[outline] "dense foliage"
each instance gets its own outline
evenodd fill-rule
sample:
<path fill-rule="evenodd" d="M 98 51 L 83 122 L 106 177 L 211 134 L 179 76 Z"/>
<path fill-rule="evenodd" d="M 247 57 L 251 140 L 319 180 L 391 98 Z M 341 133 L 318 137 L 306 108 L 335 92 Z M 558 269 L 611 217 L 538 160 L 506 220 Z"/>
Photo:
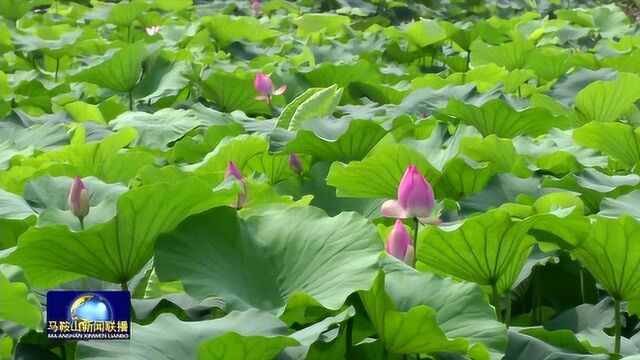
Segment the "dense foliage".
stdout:
<path fill-rule="evenodd" d="M 640 36 L 636 25 L 618 6 L 588 1 L 389 1 L 383 0 L 263 1 L 137 0 L 115 4 L 96 1 L 0 0 L 0 359 L 463 359 L 640 359 L 640 129 Z M 53 289 L 122 289 L 132 292 L 132 341 L 60 341 L 45 338 L 45 293 Z M 406 200 L 412 190 L 427 204 L 419 215 Z"/>

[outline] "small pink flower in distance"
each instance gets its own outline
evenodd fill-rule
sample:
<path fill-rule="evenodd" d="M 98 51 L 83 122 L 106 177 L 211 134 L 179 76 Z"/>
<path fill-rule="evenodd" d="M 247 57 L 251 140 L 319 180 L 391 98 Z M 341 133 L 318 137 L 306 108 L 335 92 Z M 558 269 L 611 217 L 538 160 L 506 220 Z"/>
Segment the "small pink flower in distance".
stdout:
<path fill-rule="evenodd" d="M 413 262 L 414 250 L 411 242 L 411 238 L 400 219 L 397 219 L 393 228 L 387 238 L 386 249 L 387 253 L 401 260 L 411 266 Z"/>
<path fill-rule="evenodd" d="M 287 87 L 286 85 L 282 85 L 281 87 L 274 91 L 274 86 L 272 81 L 270 77 L 266 75 L 261 72 L 258 72 L 254 81 L 254 86 L 255 90 L 261 94 L 255 98 L 258 100 L 266 100 L 270 102 L 273 95 L 282 95 L 286 91 Z"/>
<path fill-rule="evenodd" d="M 146 27 L 145 29 L 146 33 L 150 36 L 152 36 L 159 32 L 161 30 L 162 26 L 163 25 L 154 25 L 156 26 Z"/>
<path fill-rule="evenodd" d="M 69 192 L 68 201 L 68 205 L 69 209 L 73 215 L 79 218 L 81 222 L 88 215 L 90 208 L 88 191 L 85 187 L 80 177 L 76 176 L 70 188 Z"/>
<path fill-rule="evenodd" d="M 415 165 L 409 165 L 404 174 L 399 185 L 397 192 L 398 200 L 387 200 L 382 204 L 381 211 L 384 216 L 402 219 L 407 218 L 418 218 L 420 221 L 428 223 L 440 223 L 440 219 L 431 217 L 435 203 L 435 197 L 431 186 L 419 171 Z"/>
<path fill-rule="evenodd" d="M 302 164 L 299 157 L 294 153 L 291 153 L 289 157 L 289 166 L 295 174 L 300 174 L 302 171 Z"/>
<path fill-rule="evenodd" d="M 257 0 L 253 0 L 252 5 L 252 9 L 254 16 L 258 17 L 259 14 L 261 9 L 261 5 L 259 1 Z"/>
<path fill-rule="evenodd" d="M 238 194 L 237 203 L 236 201 L 235 207 L 239 209 L 245 204 L 247 196 L 247 187 L 246 183 L 242 174 L 233 161 L 230 161 L 226 170 L 225 176 L 225 180 L 235 180 L 239 182 L 242 188 L 241 194 Z"/>

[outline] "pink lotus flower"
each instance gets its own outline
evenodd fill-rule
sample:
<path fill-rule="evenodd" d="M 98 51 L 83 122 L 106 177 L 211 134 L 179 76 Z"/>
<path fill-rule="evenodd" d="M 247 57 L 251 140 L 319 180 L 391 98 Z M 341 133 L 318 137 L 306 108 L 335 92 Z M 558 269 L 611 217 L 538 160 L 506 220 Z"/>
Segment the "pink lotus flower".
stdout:
<path fill-rule="evenodd" d="M 258 72 L 254 81 L 254 89 L 261 94 L 255 98 L 258 100 L 266 100 L 270 103 L 273 95 L 282 95 L 286 91 L 287 87 L 286 85 L 282 85 L 281 87 L 274 91 L 274 86 L 272 81 L 270 77 L 266 75 L 261 72 Z"/>
<path fill-rule="evenodd" d="M 246 183 L 242 174 L 233 161 L 230 161 L 226 170 L 225 176 L 225 180 L 234 180 L 234 179 L 240 183 L 242 190 L 240 194 L 238 194 L 237 203 L 236 201 L 235 207 L 239 209 L 245 204 L 247 196 L 247 187 Z"/>
<path fill-rule="evenodd" d="M 398 200 L 387 200 L 382 204 L 381 211 L 384 216 L 398 218 L 402 219 L 407 218 L 418 218 L 421 222 L 430 223 L 440 223 L 440 219 L 436 217 L 432 217 L 435 201 L 433 190 L 429 184 L 419 171 L 415 165 L 409 165 L 404 174 L 399 185 L 397 192 Z"/>
<path fill-rule="evenodd" d="M 291 153 L 289 157 L 289 166 L 295 174 L 300 174 L 302 171 L 302 164 L 299 158 L 296 154 L 292 153 Z"/>
<path fill-rule="evenodd" d="M 411 238 L 400 219 L 397 219 L 395 224 L 388 236 L 386 246 L 386 252 L 409 265 L 413 265 L 414 249 L 411 243 Z"/>
<path fill-rule="evenodd" d="M 72 214 L 80 219 L 81 225 L 83 224 L 83 219 L 88 215 L 90 208 L 88 191 L 85 187 L 80 177 L 76 176 L 71 186 L 69 191 L 68 202 L 68 207 Z"/>
<path fill-rule="evenodd" d="M 257 0 L 253 0 L 252 5 L 252 10 L 254 14 L 257 18 L 260 12 L 261 6 L 259 1 Z"/>
<path fill-rule="evenodd" d="M 146 27 L 145 29 L 146 33 L 150 36 L 152 36 L 159 32 L 161 30 L 162 26 L 163 25 L 154 25 L 156 26 Z"/>

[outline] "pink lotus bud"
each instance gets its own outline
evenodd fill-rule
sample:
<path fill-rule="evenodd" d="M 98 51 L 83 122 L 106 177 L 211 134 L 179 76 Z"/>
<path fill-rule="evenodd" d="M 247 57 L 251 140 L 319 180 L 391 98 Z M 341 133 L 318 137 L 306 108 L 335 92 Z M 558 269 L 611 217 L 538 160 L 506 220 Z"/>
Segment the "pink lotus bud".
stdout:
<path fill-rule="evenodd" d="M 289 166 L 292 170 L 294 173 L 299 174 L 302 172 L 302 164 L 299 158 L 296 154 L 292 153 L 291 153 L 289 157 Z"/>
<path fill-rule="evenodd" d="M 287 86 L 283 85 L 279 88 L 274 90 L 274 86 L 272 80 L 269 76 L 262 73 L 263 72 L 258 72 L 254 80 L 254 86 L 255 90 L 261 94 L 255 98 L 258 100 L 265 100 L 270 101 L 273 95 L 282 95 L 286 90 Z"/>
<path fill-rule="evenodd" d="M 256 91 L 264 95 L 268 95 L 273 94 L 274 90 L 273 82 L 269 76 L 262 73 L 263 72 L 258 72 L 254 80 L 254 87 Z"/>
<path fill-rule="evenodd" d="M 409 248 L 412 248 L 411 242 L 411 238 L 404 226 L 401 220 L 397 219 L 395 224 L 393 228 L 389 234 L 387 239 L 386 250 L 389 254 L 397 258 L 406 262 L 407 255 L 413 256 L 413 250 L 409 251 Z M 412 259 L 408 259 L 410 265 L 412 260 Z"/>
<path fill-rule="evenodd" d="M 89 196 L 88 192 L 79 176 L 76 176 L 69 191 L 68 204 L 69 209 L 73 215 L 77 217 L 81 220 L 88 215 L 90 207 L 89 202 Z"/>
<path fill-rule="evenodd" d="M 236 201 L 235 207 L 239 209 L 245 204 L 247 196 L 247 187 L 246 183 L 242 174 L 233 161 L 230 161 L 226 170 L 225 176 L 225 180 L 230 180 L 234 179 L 237 181 L 239 181 L 242 188 L 241 194 L 238 194 L 237 203 Z"/>
<path fill-rule="evenodd" d="M 405 209 L 410 217 L 426 217 L 430 215 L 435 203 L 433 190 L 429 184 L 419 171 L 416 166 L 410 165 L 406 170 L 404 175 L 399 185 L 397 193 L 400 206 Z"/>
<path fill-rule="evenodd" d="M 381 211 L 384 216 L 399 218 L 417 218 L 422 222 L 433 224 L 439 223 L 439 218 L 431 217 L 435 202 L 433 190 L 429 184 L 419 171 L 415 165 L 409 165 L 405 172 L 397 190 L 398 200 L 387 200 L 382 204 Z"/>
<path fill-rule="evenodd" d="M 257 17 L 260 11 L 261 7 L 260 2 L 257 0 L 253 0 L 252 5 L 252 10 L 255 16 Z"/>
<path fill-rule="evenodd" d="M 159 32 L 161 30 L 162 26 L 163 25 L 154 25 L 156 26 L 146 27 L 145 29 L 146 33 L 150 36 L 152 36 Z"/>

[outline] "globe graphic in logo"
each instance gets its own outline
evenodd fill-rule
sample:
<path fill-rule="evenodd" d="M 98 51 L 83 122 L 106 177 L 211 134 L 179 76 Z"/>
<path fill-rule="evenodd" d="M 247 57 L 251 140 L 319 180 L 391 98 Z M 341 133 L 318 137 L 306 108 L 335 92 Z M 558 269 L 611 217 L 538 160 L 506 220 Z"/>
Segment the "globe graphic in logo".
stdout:
<path fill-rule="evenodd" d="M 105 321 L 112 320 L 112 312 L 110 307 L 106 300 L 99 296 L 94 294 L 83 294 L 74 300 L 69 310 L 69 316 L 72 321 Z"/>

